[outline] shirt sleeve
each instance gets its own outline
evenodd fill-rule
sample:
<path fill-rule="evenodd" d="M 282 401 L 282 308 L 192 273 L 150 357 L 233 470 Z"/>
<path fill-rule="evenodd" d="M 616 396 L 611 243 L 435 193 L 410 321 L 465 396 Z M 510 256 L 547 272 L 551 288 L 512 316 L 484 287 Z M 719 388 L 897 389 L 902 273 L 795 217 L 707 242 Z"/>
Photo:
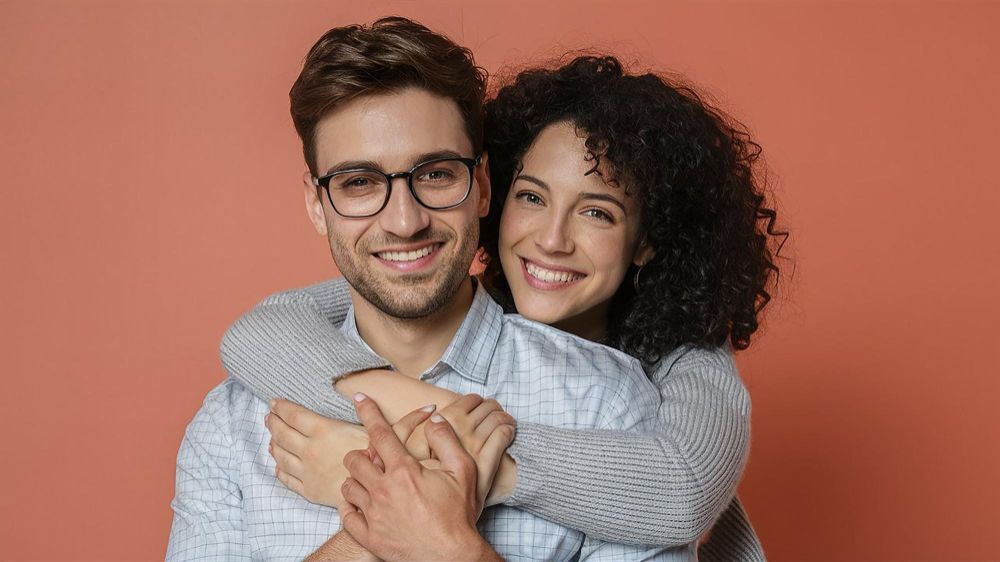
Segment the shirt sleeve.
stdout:
<path fill-rule="evenodd" d="M 165 560 L 170 561 L 225 561 L 250 559 L 249 545 L 243 519 L 241 491 L 239 487 L 238 472 L 233 462 L 233 443 L 227 393 L 229 385 L 224 383 L 210 392 L 203 405 L 187 428 L 178 453 L 176 469 L 175 496 L 171 504 L 174 514 Z"/>
<path fill-rule="evenodd" d="M 652 432 L 630 432 L 596 429 L 569 429 L 519 423 L 515 443 L 507 450 L 519 465 L 516 488 L 506 503 L 584 532 L 590 538 L 621 543 L 678 546 L 691 543 L 708 530 L 732 498 L 746 461 L 749 439 L 750 401 L 730 353 L 727 349 L 705 350 L 690 348 L 679 350 L 660 362 L 652 378 L 659 388 L 661 400 Z"/>
<path fill-rule="evenodd" d="M 334 390 L 334 381 L 344 375 L 363 370 L 388 367 L 384 360 L 344 334 L 338 327 L 343 322 L 351 303 L 347 283 L 341 277 L 309 287 L 282 292 L 269 296 L 240 318 L 227 330 L 220 347 L 222 363 L 229 374 L 261 399 L 284 398 L 300 404 L 322 415 L 359 424 L 353 404 Z"/>

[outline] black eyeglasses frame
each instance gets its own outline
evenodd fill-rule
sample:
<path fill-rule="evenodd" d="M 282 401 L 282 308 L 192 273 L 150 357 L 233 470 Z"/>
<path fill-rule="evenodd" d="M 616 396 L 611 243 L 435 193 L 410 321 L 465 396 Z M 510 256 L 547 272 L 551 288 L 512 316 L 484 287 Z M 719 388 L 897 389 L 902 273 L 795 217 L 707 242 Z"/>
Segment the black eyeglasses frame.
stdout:
<path fill-rule="evenodd" d="M 482 162 L 482 155 L 478 155 L 474 158 L 454 157 L 447 157 L 437 158 L 418 163 L 407 171 L 388 174 L 376 169 L 368 168 L 356 168 L 341 170 L 319 177 L 312 176 L 312 184 L 318 188 L 322 187 L 326 192 L 328 200 L 336 213 L 345 218 L 368 218 L 378 215 L 387 205 L 391 197 L 393 180 L 399 178 L 406 178 L 408 188 L 415 201 L 429 210 L 439 211 L 452 209 L 464 204 L 471 192 L 474 179 L 474 169 Z M 445 161 L 456 161 L 466 165 L 469 171 L 469 179 L 466 193 L 457 203 L 443 207 L 433 207 L 423 202 L 415 191 L 412 180 L 413 174 L 417 169 L 427 165 Z M 337 209 L 330 194 L 329 183 L 335 177 L 346 173 L 370 172 L 383 176 L 386 180 L 387 187 L 384 201 L 377 210 L 369 214 L 361 215 L 347 215 Z"/>

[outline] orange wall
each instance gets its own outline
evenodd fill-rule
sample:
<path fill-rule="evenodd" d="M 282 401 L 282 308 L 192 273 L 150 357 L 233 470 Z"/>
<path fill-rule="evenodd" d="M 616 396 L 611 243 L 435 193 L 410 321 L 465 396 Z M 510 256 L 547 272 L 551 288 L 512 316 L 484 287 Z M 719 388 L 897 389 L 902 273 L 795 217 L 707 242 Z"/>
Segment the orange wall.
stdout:
<path fill-rule="evenodd" d="M 999 560 L 1000 433 L 993 407 L 1000 392 L 998 353 L 993 348 L 1000 302 L 997 158 L 1000 90 L 1000 3 L 843 2 L 580 3 L 378 2 L 250 2 L 16 1 L 0 1 L 0 171 L 0 241 L 6 274 L 0 277 L 4 459 L 0 466 L 0 559 L 154 559 L 163 557 L 170 520 L 174 457 L 184 428 L 205 395 L 223 376 L 216 347 L 227 324 L 265 293 L 314 281 L 335 273 L 326 249 L 304 218 L 300 193 L 301 156 L 287 112 L 287 91 L 310 44 L 329 27 L 397 12 L 414 17 L 471 47 L 487 69 L 587 45 L 611 50 L 685 73 L 708 89 L 755 130 L 774 173 L 784 219 L 791 228 L 795 275 L 783 282 L 784 299 L 771 310 L 766 335 L 740 361 L 754 400 L 753 454 L 741 492 L 772 560 Z"/>

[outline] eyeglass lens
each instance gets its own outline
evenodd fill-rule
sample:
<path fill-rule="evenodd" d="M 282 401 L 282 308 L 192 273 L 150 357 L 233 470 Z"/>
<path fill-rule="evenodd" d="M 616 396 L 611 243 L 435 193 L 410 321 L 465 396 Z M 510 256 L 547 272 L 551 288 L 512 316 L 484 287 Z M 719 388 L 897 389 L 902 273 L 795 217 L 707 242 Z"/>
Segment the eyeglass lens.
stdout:
<path fill-rule="evenodd" d="M 443 160 L 424 164 L 414 169 L 408 178 L 413 192 L 420 203 L 429 208 L 444 208 L 453 206 L 459 203 L 466 197 L 471 185 L 470 168 L 460 160 Z M 373 170 L 354 170 L 336 174 L 330 178 L 329 192 L 333 205 L 340 213 L 350 216 L 363 216 L 375 213 L 382 207 L 385 202 L 389 188 L 387 177 L 380 172 Z"/>

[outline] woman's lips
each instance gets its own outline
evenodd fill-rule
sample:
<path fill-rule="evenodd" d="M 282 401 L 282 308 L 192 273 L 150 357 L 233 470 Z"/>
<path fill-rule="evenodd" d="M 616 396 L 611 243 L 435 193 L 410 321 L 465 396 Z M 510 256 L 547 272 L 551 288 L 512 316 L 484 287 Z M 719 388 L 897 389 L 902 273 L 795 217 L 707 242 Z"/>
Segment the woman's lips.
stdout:
<path fill-rule="evenodd" d="M 580 272 L 563 268 L 557 269 L 521 257 L 522 272 L 526 281 L 531 287 L 542 290 L 559 290 L 572 286 L 587 276 Z"/>

